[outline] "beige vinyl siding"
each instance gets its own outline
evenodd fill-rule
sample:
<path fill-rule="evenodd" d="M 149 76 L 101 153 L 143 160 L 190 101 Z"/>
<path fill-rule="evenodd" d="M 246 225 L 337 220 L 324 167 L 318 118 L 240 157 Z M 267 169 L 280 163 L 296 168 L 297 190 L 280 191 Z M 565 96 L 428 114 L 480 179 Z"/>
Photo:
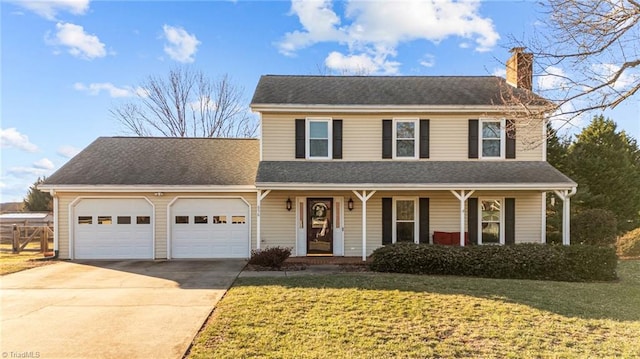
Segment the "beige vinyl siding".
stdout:
<path fill-rule="evenodd" d="M 436 161 L 459 161 L 468 159 L 468 118 L 435 116 L 430 119 L 430 159 Z"/>
<path fill-rule="evenodd" d="M 72 193 L 58 192 L 59 201 L 58 216 L 59 223 L 58 225 L 59 255 L 61 259 L 70 259 L 70 248 L 69 244 L 70 236 L 69 207 L 71 203 L 80 197 L 85 198 L 130 198 L 134 197 L 147 199 L 154 205 L 154 231 L 155 235 L 154 250 L 154 259 L 167 259 L 167 242 L 168 238 L 167 209 L 169 204 L 178 197 L 183 198 L 203 198 L 228 197 L 242 198 L 249 203 L 250 207 L 251 227 L 251 239 L 255 238 L 256 220 L 255 216 L 256 196 L 255 192 L 229 193 L 214 193 L 210 192 L 188 193 L 182 193 L 178 192 L 172 193 L 165 192 L 162 196 L 155 196 L 154 193 L 143 192 L 137 193 L 102 193 L 98 192 L 86 193 Z"/>
<path fill-rule="evenodd" d="M 262 156 L 262 160 L 267 161 L 289 161 L 295 159 L 295 118 L 305 118 L 287 115 L 268 114 L 263 114 L 261 123 L 262 135 L 261 140 Z"/>
<path fill-rule="evenodd" d="M 538 121 L 526 122 L 528 121 L 524 120 L 516 123 L 516 160 L 525 161 L 544 161 L 543 150 L 544 149 L 543 142 L 547 140 L 543 136 L 543 130 L 544 124 Z"/>
<path fill-rule="evenodd" d="M 376 161 L 381 160 L 382 119 L 402 118 L 430 119 L 430 160 L 437 161 L 459 161 L 468 160 L 468 120 L 483 118 L 481 114 L 476 113 L 449 115 L 421 113 L 411 114 L 333 114 L 308 116 L 304 114 L 262 114 L 262 159 L 266 161 L 288 161 L 295 160 L 295 119 L 304 119 L 308 117 L 343 119 L 343 161 Z M 539 161 L 543 160 L 542 131 L 542 124 L 537 122 L 527 122 L 523 120 L 517 126 L 516 160 L 528 161 L 530 160 Z"/>
<path fill-rule="evenodd" d="M 278 246 L 292 248 L 292 256 L 295 252 L 296 240 L 296 194 L 290 193 L 272 191 L 261 202 L 261 249 Z M 292 211 L 286 211 L 286 201 L 289 197 L 292 202 Z M 252 249 L 256 249 L 256 241 L 252 241 Z"/>

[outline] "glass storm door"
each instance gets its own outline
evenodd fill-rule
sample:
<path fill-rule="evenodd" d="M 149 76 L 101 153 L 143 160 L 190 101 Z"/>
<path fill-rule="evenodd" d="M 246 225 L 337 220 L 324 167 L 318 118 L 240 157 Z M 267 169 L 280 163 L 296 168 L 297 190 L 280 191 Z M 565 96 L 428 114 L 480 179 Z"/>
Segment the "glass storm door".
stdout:
<path fill-rule="evenodd" d="M 329 256 L 333 254 L 333 232 L 332 228 L 333 224 L 331 223 L 332 215 L 333 199 L 329 198 L 309 198 L 307 201 L 307 255 L 325 255 Z"/>

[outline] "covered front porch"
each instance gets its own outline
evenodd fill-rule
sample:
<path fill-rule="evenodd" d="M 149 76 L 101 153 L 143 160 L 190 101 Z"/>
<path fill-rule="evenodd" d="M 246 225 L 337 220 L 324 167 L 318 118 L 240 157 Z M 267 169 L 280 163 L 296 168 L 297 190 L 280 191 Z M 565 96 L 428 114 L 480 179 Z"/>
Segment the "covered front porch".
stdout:
<path fill-rule="evenodd" d="M 517 162 L 501 163 L 497 166 L 482 162 L 482 171 L 476 171 L 478 162 L 342 162 L 297 162 L 261 162 L 257 183 L 256 234 L 257 240 L 251 245 L 255 249 L 276 246 L 292 247 L 292 256 L 357 256 L 364 260 L 375 249 L 386 244 L 407 241 L 418 243 L 433 243 L 434 232 L 458 232 L 459 245 L 476 244 L 503 244 L 532 242 L 545 243 L 546 211 L 546 194 L 553 191 L 564 201 L 564 214 L 569 213 L 571 195 L 575 192 L 575 183 L 544 162 Z M 565 214 L 563 225 L 563 243 L 569 244 L 569 216 Z M 319 178 L 311 178 L 305 170 L 315 171 Z M 397 171 L 404 172 L 404 176 L 398 176 Z M 384 173 L 395 173 L 392 177 Z M 399 183 L 401 177 L 405 182 Z"/>

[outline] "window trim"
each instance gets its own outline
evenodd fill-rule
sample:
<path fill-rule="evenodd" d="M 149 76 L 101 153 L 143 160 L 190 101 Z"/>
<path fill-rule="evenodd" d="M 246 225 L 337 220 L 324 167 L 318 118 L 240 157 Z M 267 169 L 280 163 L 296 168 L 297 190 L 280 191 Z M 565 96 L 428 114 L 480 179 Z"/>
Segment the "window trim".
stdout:
<path fill-rule="evenodd" d="M 478 133 L 478 158 L 485 160 L 500 160 L 505 159 L 506 153 L 506 118 L 499 119 L 491 118 L 479 118 Z M 483 124 L 489 122 L 498 122 L 500 125 L 500 156 L 484 156 L 483 153 Z"/>
<path fill-rule="evenodd" d="M 414 226 L 414 239 L 413 243 L 418 244 L 419 242 L 419 208 L 418 210 L 419 202 L 419 198 L 415 196 L 400 196 L 396 197 L 392 197 L 392 239 L 391 243 L 393 244 L 397 243 L 397 201 L 409 201 L 409 200 L 414 202 L 414 220 L 413 218 Z"/>
<path fill-rule="evenodd" d="M 327 160 L 333 158 L 333 119 L 329 117 L 307 117 L 305 120 L 305 159 L 312 160 Z M 310 135 L 310 124 L 313 122 L 322 122 L 326 123 L 327 127 L 327 149 L 328 147 L 327 156 L 322 157 L 318 156 L 311 156 L 310 152 L 311 150 L 310 142 L 312 139 Z"/>
<path fill-rule="evenodd" d="M 477 210 L 478 216 L 478 237 L 477 241 L 478 245 L 505 245 L 505 212 L 504 208 L 505 202 L 505 197 L 479 197 Z M 501 205 L 500 212 L 500 217 L 499 228 L 500 234 L 498 243 L 483 243 L 482 238 L 483 240 L 482 223 L 483 223 L 482 216 L 482 201 L 494 201 L 499 200 Z"/>
<path fill-rule="evenodd" d="M 393 118 L 392 127 L 392 159 L 405 160 L 413 160 L 419 158 L 419 145 L 420 137 L 419 135 L 420 123 L 418 118 Z M 414 143 L 414 152 L 413 156 L 397 156 L 397 141 L 399 140 L 397 137 L 397 122 L 410 122 L 414 124 L 414 135 L 413 139 Z M 409 140 L 407 139 L 399 139 L 402 140 Z"/>

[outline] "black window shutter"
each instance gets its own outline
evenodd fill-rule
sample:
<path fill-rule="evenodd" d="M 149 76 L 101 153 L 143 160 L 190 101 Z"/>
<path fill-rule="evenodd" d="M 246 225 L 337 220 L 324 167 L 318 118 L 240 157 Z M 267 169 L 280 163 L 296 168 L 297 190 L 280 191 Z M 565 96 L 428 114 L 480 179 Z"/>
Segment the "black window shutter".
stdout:
<path fill-rule="evenodd" d="M 505 157 L 508 159 L 516 159 L 516 133 L 515 122 L 512 120 L 506 120 L 506 152 Z"/>
<path fill-rule="evenodd" d="M 515 198 L 505 198 L 505 244 L 515 244 Z"/>
<path fill-rule="evenodd" d="M 429 235 L 430 234 L 429 227 L 429 198 L 419 198 L 419 243 L 424 243 L 429 244 Z"/>
<path fill-rule="evenodd" d="M 477 119 L 470 119 L 468 127 L 469 128 L 468 135 L 468 158 L 478 158 L 478 150 L 479 122 Z"/>
<path fill-rule="evenodd" d="M 303 119 L 295 119 L 295 158 L 305 158 L 305 145 L 306 121 Z"/>
<path fill-rule="evenodd" d="M 467 208 L 468 218 L 468 224 L 469 242 L 472 244 L 478 244 L 478 198 L 469 198 L 467 201 L 468 210 Z"/>
<path fill-rule="evenodd" d="M 334 119 L 332 122 L 333 126 L 333 143 L 332 147 L 333 153 L 333 159 L 342 159 L 342 137 L 343 131 L 342 120 L 338 120 Z"/>
<path fill-rule="evenodd" d="M 429 158 L 429 151 L 430 121 L 427 119 L 420 119 L 420 137 L 419 152 L 420 150 L 419 157 L 422 158 Z"/>
<path fill-rule="evenodd" d="M 392 143 L 393 139 L 392 120 L 382 120 L 382 128 L 383 132 L 382 137 L 382 159 L 388 159 L 392 158 Z"/>
<path fill-rule="evenodd" d="M 382 198 L 382 244 L 384 245 L 392 243 L 392 215 L 393 205 L 392 198 Z"/>

